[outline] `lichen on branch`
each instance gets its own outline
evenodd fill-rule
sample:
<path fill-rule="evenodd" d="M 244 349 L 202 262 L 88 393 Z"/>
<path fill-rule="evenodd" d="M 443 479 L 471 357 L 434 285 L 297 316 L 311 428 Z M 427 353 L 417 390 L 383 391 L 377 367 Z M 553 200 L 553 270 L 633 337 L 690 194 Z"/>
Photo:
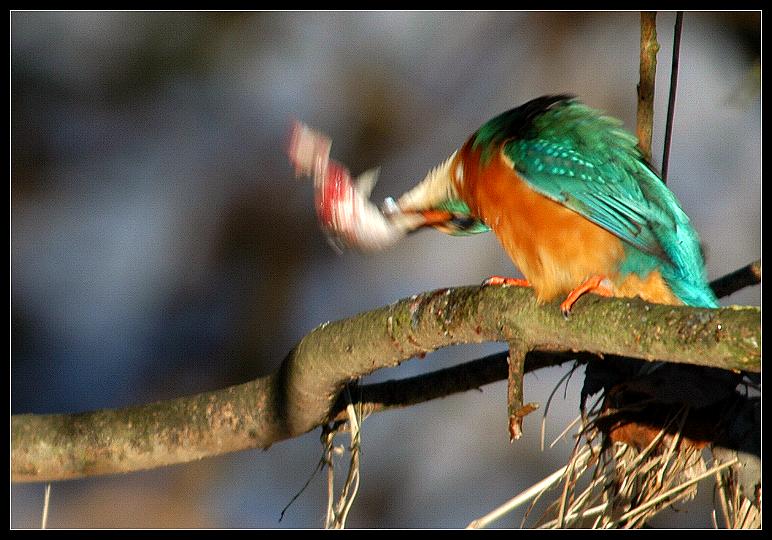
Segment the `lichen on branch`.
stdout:
<path fill-rule="evenodd" d="M 537 305 L 530 289 L 515 287 L 483 287 L 475 286 L 431 291 L 341 321 L 325 323 L 305 336 L 284 360 L 277 372 L 250 382 L 218 390 L 140 406 L 83 413 L 43 415 L 23 414 L 12 416 L 12 481 L 17 482 L 49 481 L 154 468 L 250 448 L 266 448 L 276 442 L 301 435 L 327 422 L 336 411 L 337 396 L 347 383 L 381 368 L 394 366 L 413 357 L 455 344 L 521 340 L 532 351 L 579 351 L 694 364 L 760 373 L 760 309 L 752 306 L 709 309 L 649 304 L 637 299 L 609 299 L 589 295 L 578 302 L 569 321 L 564 319 L 557 304 Z"/>

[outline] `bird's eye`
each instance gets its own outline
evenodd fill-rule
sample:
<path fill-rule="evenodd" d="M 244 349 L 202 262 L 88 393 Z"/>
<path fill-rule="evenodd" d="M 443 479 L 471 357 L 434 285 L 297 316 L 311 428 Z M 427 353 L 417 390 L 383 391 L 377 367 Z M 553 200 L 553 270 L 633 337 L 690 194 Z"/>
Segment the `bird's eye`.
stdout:
<path fill-rule="evenodd" d="M 460 231 L 464 231 L 468 230 L 477 225 L 478 222 L 477 219 L 469 216 L 461 215 L 456 214 L 450 221 L 450 224 L 453 229 Z"/>

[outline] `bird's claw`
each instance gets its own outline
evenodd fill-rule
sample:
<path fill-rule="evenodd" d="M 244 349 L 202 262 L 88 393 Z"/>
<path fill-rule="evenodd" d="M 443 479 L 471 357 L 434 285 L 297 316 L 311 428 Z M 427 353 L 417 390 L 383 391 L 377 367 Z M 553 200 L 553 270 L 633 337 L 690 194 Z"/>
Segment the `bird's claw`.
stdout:
<path fill-rule="evenodd" d="M 573 305 L 577 302 L 580 297 L 589 292 L 602 296 L 608 297 L 613 296 L 612 286 L 609 280 L 603 276 L 599 275 L 595 275 L 590 277 L 577 287 L 571 291 L 565 300 L 561 303 L 560 308 L 565 319 L 568 320 Z"/>
<path fill-rule="evenodd" d="M 567 298 L 567 299 L 563 301 L 560 305 L 560 310 L 565 320 L 569 319 L 574 302 L 571 298 Z"/>

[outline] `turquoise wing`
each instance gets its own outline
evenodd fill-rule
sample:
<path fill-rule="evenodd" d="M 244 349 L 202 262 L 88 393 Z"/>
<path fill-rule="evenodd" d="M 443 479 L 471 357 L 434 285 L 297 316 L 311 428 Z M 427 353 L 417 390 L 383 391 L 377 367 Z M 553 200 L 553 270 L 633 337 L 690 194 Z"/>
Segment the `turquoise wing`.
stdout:
<path fill-rule="evenodd" d="M 677 296 L 690 305 L 714 306 L 718 303 L 707 285 L 699 239 L 676 198 L 641 156 L 634 136 L 623 129 L 620 122 L 565 96 L 557 96 L 523 122 L 522 120 L 508 124 L 518 128 L 508 137 L 500 133 L 503 153 L 520 175 L 533 189 L 575 211 L 614 234 L 640 253 L 628 258 L 631 267 L 623 268 L 643 275 L 655 268 L 659 269 Z M 490 121 L 502 125 L 504 115 L 515 114 L 519 108 Z M 476 144 L 484 141 L 479 134 Z"/>

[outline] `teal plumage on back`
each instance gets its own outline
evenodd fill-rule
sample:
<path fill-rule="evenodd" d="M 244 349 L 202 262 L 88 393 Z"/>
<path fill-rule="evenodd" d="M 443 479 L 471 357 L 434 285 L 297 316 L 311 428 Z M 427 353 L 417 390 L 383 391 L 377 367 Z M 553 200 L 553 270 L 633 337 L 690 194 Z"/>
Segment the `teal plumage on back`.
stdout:
<path fill-rule="evenodd" d="M 653 270 L 658 270 L 675 295 L 688 306 L 716 307 L 719 303 L 707 284 L 698 236 L 674 195 L 645 161 L 637 147 L 637 139 L 623 128 L 618 120 L 608 117 L 568 96 L 546 96 L 497 116 L 481 127 L 472 139 L 473 147 L 482 146 L 482 160 L 490 160 L 493 151 L 503 145 L 503 152 L 520 176 L 537 192 L 573 210 L 622 239 L 625 244 L 625 258 L 619 270 L 623 273 L 635 273 L 643 277 Z"/>

